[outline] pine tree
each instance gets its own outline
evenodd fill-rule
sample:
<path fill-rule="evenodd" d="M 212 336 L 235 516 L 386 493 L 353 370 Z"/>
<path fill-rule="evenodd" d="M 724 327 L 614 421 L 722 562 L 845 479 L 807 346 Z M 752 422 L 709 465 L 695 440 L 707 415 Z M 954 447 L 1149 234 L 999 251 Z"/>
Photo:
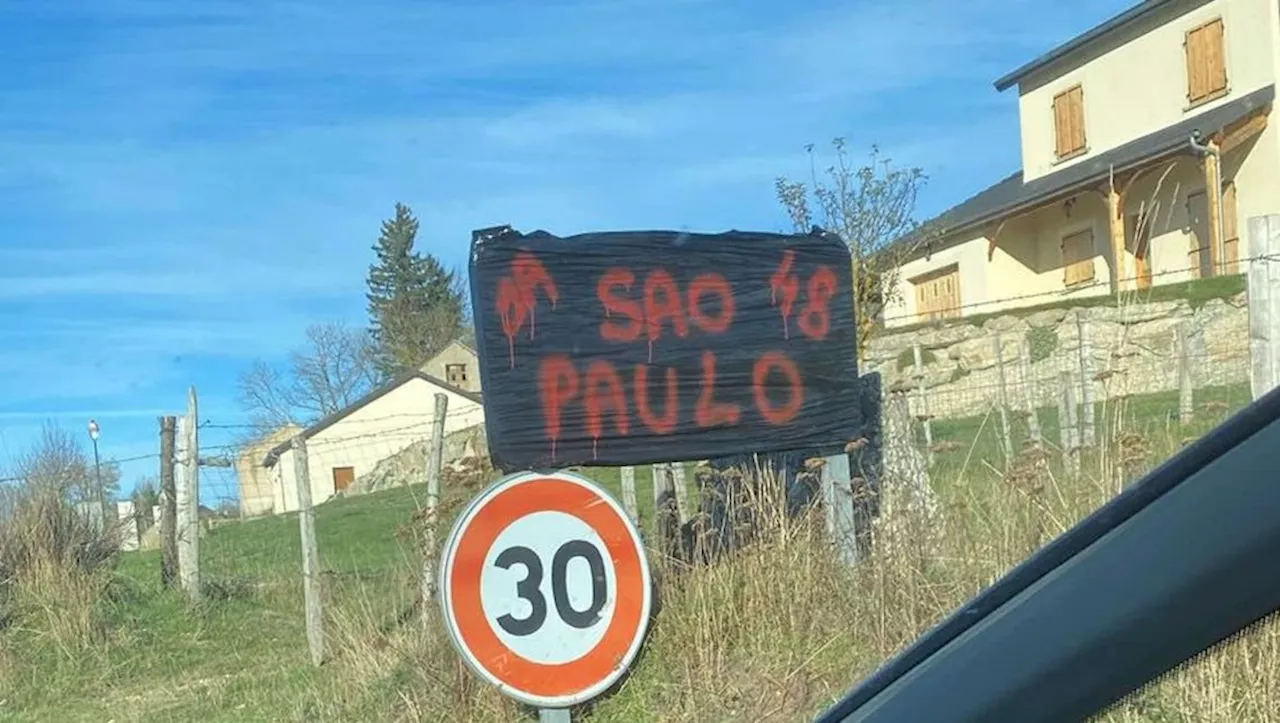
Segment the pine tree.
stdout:
<path fill-rule="evenodd" d="M 382 223 L 381 233 L 373 248 L 376 258 L 368 273 L 368 308 L 378 370 L 384 380 L 419 367 L 462 332 L 465 302 L 455 274 L 447 269 L 432 255 L 418 253 L 413 249 L 420 224 L 406 205 L 397 202 L 394 216 Z"/>

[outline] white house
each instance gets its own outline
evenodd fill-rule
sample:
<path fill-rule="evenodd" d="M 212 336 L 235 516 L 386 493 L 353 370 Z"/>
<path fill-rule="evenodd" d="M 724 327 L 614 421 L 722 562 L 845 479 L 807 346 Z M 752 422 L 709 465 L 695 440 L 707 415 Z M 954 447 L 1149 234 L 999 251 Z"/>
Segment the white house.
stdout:
<path fill-rule="evenodd" d="M 1017 68 L 994 83 L 998 92 L 1017 87 L 1022 169 L 939 216 L 930 235 L 907 240 L 911 250 L 899 269 L 895 297 L 884 313 L 889 326 L 1038 305 L 1079 297 L 1133 291 L 1212 276 L 1244 273 L 1241 236 L 1250 217 L 1280 212 L 1280 135 L 1268 122 L 1280 69 L 1280 4 L 1273 0 L 1146 0 Z"/>
<path fill-rule="evenodd" d="M 413 443 L 430 438 L 434 419 L 434 395 L 442 392 L 448 399 L 445 430 L 447 434 L 483 423 L 484 415 L 480 395 L 451 384 L 422 370 L 404 376 L 374 391 L 346 408 L 323 419 L 300 433 L 306 443 L 312 500 L 313 504 L 322 503 L 349 486 L 360 476 L 370 471 L 381 461 L 401 451 Z M 291 441 L 285 441 L 272 448 L 261 462 L 269 473 L 274 497 L 272 506 L 275 513 L 296 511 L 299 506 Z"/>
<path fill-rule="evenodd" d="M 290 423 L 281 427 L 247 445 L 237 456 L 235 463 L 235 469 L 238 481 L 241 516 L 245 518 L 271 514 L 275 511 L 275 485 L 271 469 L 265 468 L 261 465 L 263 458 L 273 449 L 284 443 L 303 430 L 302 426 Z"/>
<path fill-rule="evenodd" d="M 470 345 L 459 339 L 452 342 L 421 366 L 423 371 L 456 387 L 467 391 L 479 393 L 482 391 L 479 370 L 478 354 Z"/>

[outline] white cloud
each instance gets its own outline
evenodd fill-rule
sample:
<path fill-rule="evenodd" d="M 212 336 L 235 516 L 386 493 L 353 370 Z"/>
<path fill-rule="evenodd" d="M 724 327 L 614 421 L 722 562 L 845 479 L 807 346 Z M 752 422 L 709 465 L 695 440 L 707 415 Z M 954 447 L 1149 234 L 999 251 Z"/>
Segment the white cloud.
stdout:
<path fill-rule="evenodd" d="M 363 316 L 363 279 L 379 224 L 397 200 L 411 204 L 422 220 L 421 245 L 461 267 L 472 228 L 502 223 L 563 233 L 624 227 L 779 228 L 786 222 L 772 195 L 776 175 L 808 176 L 803 146 L 845 135 L 854 153 L 879 140 L 895 160 L 936 170 L 928 202 L 942 206 L 1003 175 L 1017 138 L 982 136 L 1008 127 L 1015 100 L 990 90 L 992 78 L 1063 37 L 1043 37 L 1094 16 L 1101 0 L 1060 8 L 1022 0 L 770 4 L 751 8 L 723 0 L 477 2 L 256 3 L 221 0 L 192 5 L 112 0 L 98 3 L 22 3 L 0 7 L 0 23 L 36 27 L 40 18 L 93 23 L 90 35 L 32 40 L 30 82 L 0 88 L 0 192 L 23 200 L 0 211 L 0 416 L 69 405 L 136 411 L 167 406 L 193 381 L 215 398 L 232 398 L 233 368 L 256 356 L 279 357 L 298 340 L 307 322 Z M 976 139 L 1010 147 L 975 153 Z"/>

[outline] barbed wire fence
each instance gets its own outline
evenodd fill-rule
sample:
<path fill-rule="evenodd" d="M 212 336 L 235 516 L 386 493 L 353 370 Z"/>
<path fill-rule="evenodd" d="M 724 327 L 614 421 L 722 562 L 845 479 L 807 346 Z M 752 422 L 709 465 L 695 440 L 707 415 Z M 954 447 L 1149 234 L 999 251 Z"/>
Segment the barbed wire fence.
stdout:
<path fill-rule="evenodd" d="M 1232 288 L 1198 299 L 1195 307 L 1153 285 L 1153 291 L 1065 299 L 1059 290 L 961 306 L 961 318 L 886 330 L 873 343 L 873 357 L 866 370 L 880 372 L 886 414 L 900 407 L 912 433 L 905 436 L 932 474 L 957 474 L 979 466 L 1002 475 L 1029 449 L 1051 454 L 1062 471 L 1077 474 L 1088 451 L 1114 442 L 1109 426 L 1122 417 L 1134 425 L 1162 426 L 1189 435 L 1213 425 L 1249 400 L 1248 317 Z M 196 446 L 200 596 L 276 595 L 305 620 L 313 661 L 325 659 L 324 602 L 335 594 L 356 593 L 368 582 L 415 592 L 405 609 L 428 613 L 439 534 L 436 524 L 493 476 L 484 442 L 482 410 L 474 402 L 457 409 L 426 409 L 349 419 L 308 437 L 298 425 L 281 429 L 203 418 L 195 428 L 235 436 L 236 442 Z M 685 524 L 696 511 L 688 498 L 696 477 L 685 463 L 596 470 L 641 527 L 661 529 L 663 515 Z M 152 510 L 133 510 L 140 548 L 164 547 L 165 492 Z M 163 423 L 161 452 L 118 461 L 154 460 L 163 470 L 167 457 L 175 471 L 188 462 L 178 451 L 164 449 Z M 342 499 L 379 491 L 379 505 L 343 506 Z M 362 527 L 350 523 L 346 511 L 369 520 Z M 1153 273 L 1152 277 L 1188 273 L 1190 268 Z M 315 506 L 332 508 L 317 522 Z M 178 423 L 174 438 L 181 443 L 185 430 Z"/>
<path fill-rule="evenodd" d="M 1251 400 L 1247 311 L 1239 309 L 1233 312 L 1159 315 L 1125 324 L 1087 307 L 1067 311 L 1058 322 L 1039 326 L 1023 323 L 995 328 L 982 335 L 929 348 L 915 341 L 886 389 L 885 404 L 904 403 L 910 411 L 915 446 L 939 475 L 957 475 L 985 468 L 998 476 L 1006 474 L 1028 450 L 1058 456 L 1057 466 L 1069 475 L 1079 475 L 1083 457 L 1104 452 L 1133 461 L 1150 451 L 1145 440 L 1155 434 L 1176 435 L 1180 444 L 1206 431 Z"/>

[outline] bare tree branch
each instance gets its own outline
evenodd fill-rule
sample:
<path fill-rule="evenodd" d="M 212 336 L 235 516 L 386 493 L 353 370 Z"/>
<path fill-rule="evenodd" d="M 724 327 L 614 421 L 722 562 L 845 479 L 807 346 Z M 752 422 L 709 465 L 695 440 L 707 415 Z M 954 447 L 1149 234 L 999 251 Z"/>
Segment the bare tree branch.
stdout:
<path fill-rule="evenodd" d="M 258 360 L 240 375 L 238 382 L 241 404 L 250 414 L 255 425 L 273 429 L 289 423 L 308 423 L 348 407 L 371 389 L 376 381 L 372 344 L 367 330 L 332 323 L 309 326 L 305 331 L 305 345 L 291 353 L 284 370 Z"/>
<path fill-rule="evenodd" d="M 925 230 L 914 218 L 917 196 L 927 179 L 920 168 L 896 168 L 872 146 L 869 162 L 857 168 L 849 162 L 844 138 L 836 138 L 832 143 L 836 160 L 819 176 L 813 145 L 805 146 L 810 159 L 810 181 L 808 185 L 781 177 L 775 180 L 775 193 L 786 210 L 796 232 L 805 233 L 814 225 L 815 205 L 826 230 L 836 233 L 849 245 L 853 262 L 854 295 L 858 320 L 860 353 L 864 353 L 878 326 L 882 310 L 896 290 L 898 269 L 904 258 L 922 242 Z"/>
<path fill-rule="evenodd" d="M 26 452 L 19 457 L 17 464 L 18 475 L 27 487 L 51 493 L 71 503 L 96 501 L 100 473 L 104 499 L 113 500 L 119 485 L 120 475 L 119 465 L 107 460 L 103 460 L 96 471 L 81 439 L 65 428 L 50 422 L 43 426 L 39 440 Z"/>

